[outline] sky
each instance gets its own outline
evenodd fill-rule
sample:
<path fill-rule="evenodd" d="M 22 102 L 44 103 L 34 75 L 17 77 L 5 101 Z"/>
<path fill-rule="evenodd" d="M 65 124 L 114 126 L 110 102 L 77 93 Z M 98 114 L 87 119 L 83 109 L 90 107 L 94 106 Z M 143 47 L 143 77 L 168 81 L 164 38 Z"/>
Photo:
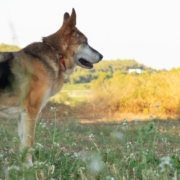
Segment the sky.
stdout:
<path fill-rule="evenodd" d="M 67 12 L 71 13 L 73 7 L 75 8 L 77 16 L 77 28 L 87 36 L 90 46 L 99 51 L 104 56 L 103 60 L 129 59 L 133 59 L 149 67 L 157 69 L 168 69 L 180 67 L 180 0 L 28 0 L 0 0 L 0 43 L 12 44 L 20 46 L 22 48 L 31 43 L 37 41 L 41 41 L 42 37 L 47 36 L 57 31 L 61 27 L 64 13 Z"/>

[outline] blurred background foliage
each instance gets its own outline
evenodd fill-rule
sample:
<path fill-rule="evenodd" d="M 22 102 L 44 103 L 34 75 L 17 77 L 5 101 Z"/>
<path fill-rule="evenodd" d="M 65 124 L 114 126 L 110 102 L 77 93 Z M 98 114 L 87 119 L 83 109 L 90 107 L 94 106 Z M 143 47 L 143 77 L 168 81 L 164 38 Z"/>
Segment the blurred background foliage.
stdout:
<path fill-rule="evenodd" d="M 180 68 L 172 69 L 168 71 L 164 69 L 162 70 L 158 70 L 151 68 L 139 63 L 134 60 L 122 60 L 118 59 L 116 60 L 104 60 L 97 64 L 95 64 L 93 69 L 89 70 L 78 67 L 76 68 L 74 73 L 70 75 L 65 86 L 67 93 L 71 90 L 76 90 L 75 85 L 81 84 L 84 86 L 76 86 L 79 87 L 83 87 L 81 91 L 89 90 L 93 91 L 94 96 L 91 100 L 95 109 L 97 108 L 99 113 L 107 111 L 113 113 L 120 112 L 140 114 L 156 114 L 160 115 L 164 114 L 169 115 L 180 115 Z M 20 49 L 19 47 L 12 45 L 0 44 L 0 51 L 16 51 Z M 66 94 L 62 93 L 62 97 L 60 102 L 62 102 L 65 96 L 66 101 L 70 98 Z M 140 73 L 136 72 L 141 69 Z M 134 71 L 130 72 L 130 69 Z M 87 112 L 89 111 L 87 106 Z"/>

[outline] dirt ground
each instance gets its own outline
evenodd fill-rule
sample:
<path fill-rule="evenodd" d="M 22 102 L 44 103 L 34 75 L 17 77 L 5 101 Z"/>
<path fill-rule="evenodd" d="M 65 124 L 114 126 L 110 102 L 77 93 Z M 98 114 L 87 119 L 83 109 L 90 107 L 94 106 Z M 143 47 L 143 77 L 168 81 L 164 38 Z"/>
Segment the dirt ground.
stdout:
<path fill-rule="evenodd" d="M 53 103 L 49 102 L 43 109 L 40 115 L 40 118 L 43 118 L 47 120 L 54 121 L 55 119 L 58 121 L 65 120 L 74 119 L 82 123 L 106 122 L 121 122 L 125 120 L 132 121 L 145 121 L 154 119 L 171 120 L 175 120 L 179 118 L 179 117 L 171 115 L 172 116 L 164 115 L 156 115 L 150 114 L 146 115 L 142 114 L 124 113 L 119 112 L 113 113 L 108 111 L 102 111 L 93 105 L 88 103 L 75 106 L 72 106 L 63 104 Z"/>

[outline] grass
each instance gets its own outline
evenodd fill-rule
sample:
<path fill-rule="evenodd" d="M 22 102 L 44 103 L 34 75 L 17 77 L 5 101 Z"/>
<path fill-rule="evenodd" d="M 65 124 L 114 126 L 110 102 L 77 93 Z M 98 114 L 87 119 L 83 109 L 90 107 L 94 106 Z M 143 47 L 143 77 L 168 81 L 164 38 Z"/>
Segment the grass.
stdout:
<path fill-rule="evenodd" d="M 70 105 L 75 104 L 73 105 L 80 103 L 78 102 L 83 102 L 88 100 L 92 97 L 91 96 L 87 96 L 88 94 L 87 90 L 88 91 L 92 89 L 91 88 L 90 83 L 86 83 L 74 84 L 65 83 L 62 89 L 62 91 L 57 94 L 50 99 L 51 102 L 61 103 L 72 104 Z M 73 92 L 77 92 L 77 97 L 73 96 L 72 98 L 72 94 Z M 80 98 L 79 96 L 78 94 L 80 94 Z"/>
<path fill-rule="evenodd" d="M 16 121 L 5 121 L 1 120 L 0 131 L 0 180 L 8 179 L 17 180 L 21 179 L 28 180 L 43 179 L 43 177 L 48 180 L 101 180 L 153 180 L 180 179 L 180 162 L 179 158 L 180 154 L 180 121 L 170 121 L 154 120 L 145 122 L 141 121 L 128 122 L 128 120 L 118 123 L 114 122 L 110 123 L 98 123 L 84 124 L 80 123 L 74 118 L 63 121 L 59 121 L 56 116 L 56 110 L 51 111 L 55 120 L 49 122 L 48 119 L 39 119 L 36 129 L 36 141 L 32 150 L 34 167 L 28 168 L 24 165 L 27 149 L 20 153 L 18 149 L 19 144 L 19 140 L 17 136 Z"/>

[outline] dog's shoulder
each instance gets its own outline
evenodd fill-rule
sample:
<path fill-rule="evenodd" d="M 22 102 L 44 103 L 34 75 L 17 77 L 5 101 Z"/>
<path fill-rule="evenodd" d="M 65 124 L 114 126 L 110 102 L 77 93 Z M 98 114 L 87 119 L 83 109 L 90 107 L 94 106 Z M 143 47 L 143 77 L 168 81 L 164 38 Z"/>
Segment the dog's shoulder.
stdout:
<path fill-rule="evenodd" d="M 50 51 L 49 48 L 45 43 L 41 42 L 35 42 L 27 46 L 20 51 L 22 51 L 26 54 L 28 54 L 34 57 L 40 58 L 41 57 L 51 55 L 52 51 L 51 53 L 51 49 Z"/>

